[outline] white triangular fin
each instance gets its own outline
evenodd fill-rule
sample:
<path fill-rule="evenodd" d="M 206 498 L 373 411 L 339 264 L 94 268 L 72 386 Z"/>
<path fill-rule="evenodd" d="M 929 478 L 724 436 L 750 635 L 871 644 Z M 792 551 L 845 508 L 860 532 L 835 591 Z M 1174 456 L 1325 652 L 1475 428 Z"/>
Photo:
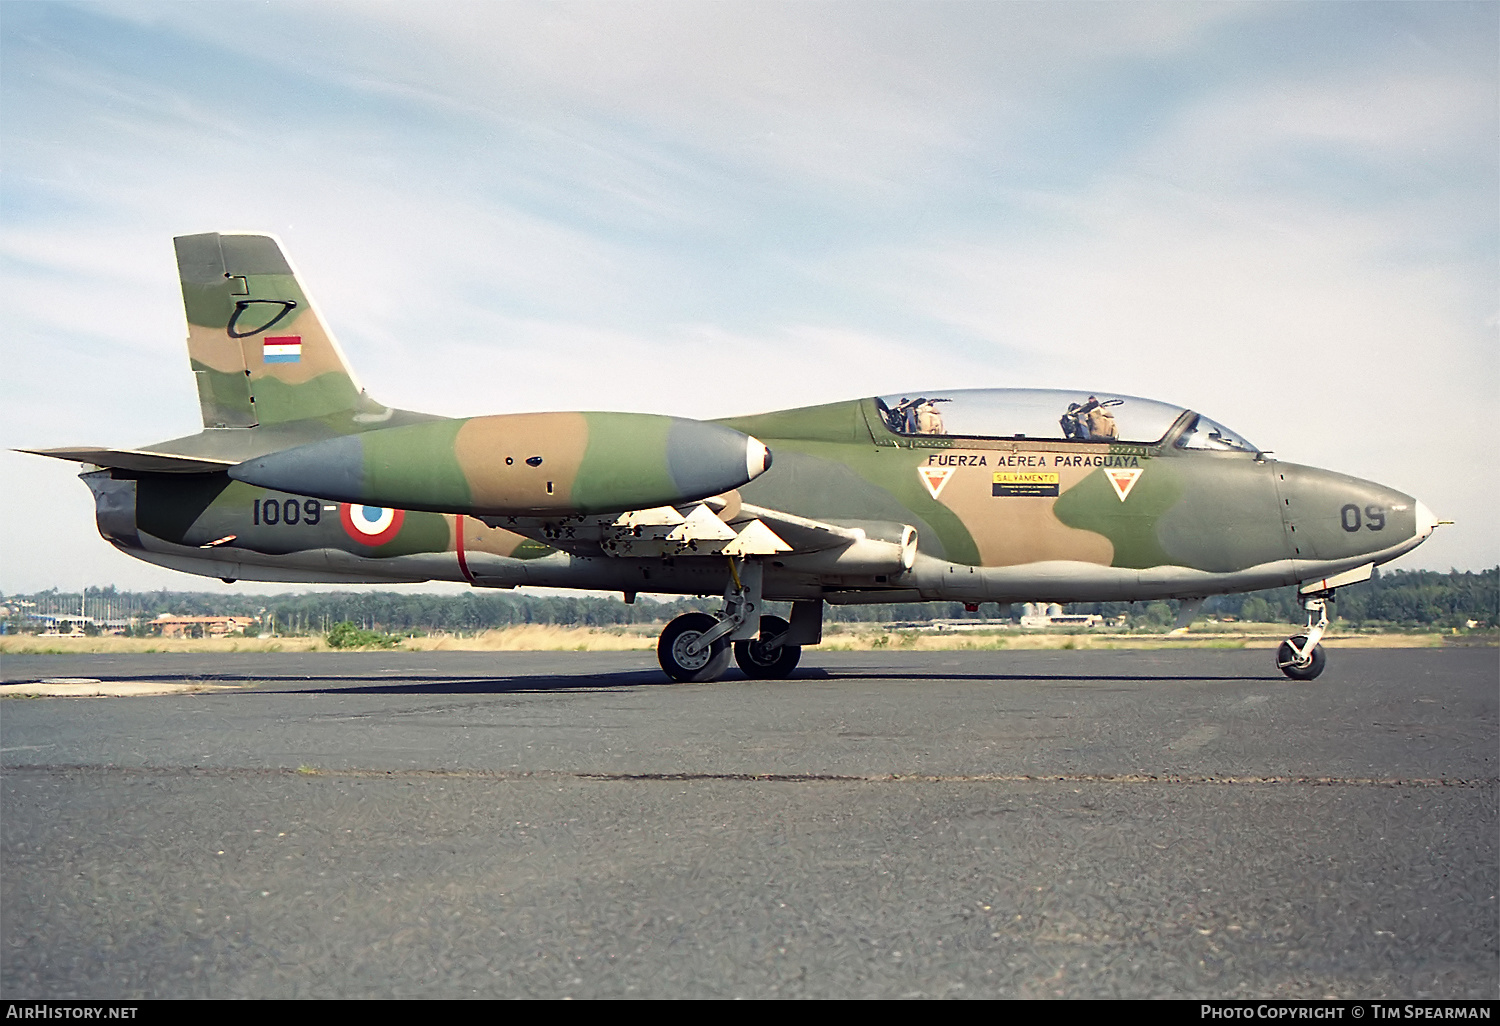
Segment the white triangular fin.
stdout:
<path fill-rule="evenodd" d="M 628 527 L 647 526 L 665 526 L 682 524 L 685 519 L 677 510 L 669 505 L 646 510 L 631 511 L 623 514 L 614 522 L 614 526 Z"/>
<path fill-rule="evenodd" d="M 723 548 L 723 554 L 734 556 L 769 555 L 775 553 L 792 551 L 791 547 L 760 520 L 756 519 L 749 522 L 740 532 L 737 537 Z"/>
<path fill-rule="evenodd" d="M 735 531 L 718 519 L 706 505 L 700 504 L 675 528 L 667 536 L 668 540 L 682 542 L 701 540 L 729 540 L 736 537 Z"/>

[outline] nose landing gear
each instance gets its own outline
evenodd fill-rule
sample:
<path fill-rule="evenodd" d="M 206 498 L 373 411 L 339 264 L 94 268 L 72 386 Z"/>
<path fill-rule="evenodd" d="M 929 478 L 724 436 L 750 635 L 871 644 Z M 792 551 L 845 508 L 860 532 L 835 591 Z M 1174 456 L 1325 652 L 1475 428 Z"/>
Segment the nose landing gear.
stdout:
<path fill-rule="evenodd" d="M 1303 603 L 1308 615 L 1308 624 L 1306 632 L 1292 637 L 1280 645 L 1277 652 L 1277 666 L 1290 679 L 1306 681 L 1314 679 L 1322 673 L 1326 663 L 1326 653 L 1318 646 L 1328 626 L 1327 603 L 1333 598 L 1332 590 L 1305 596 Z"/>

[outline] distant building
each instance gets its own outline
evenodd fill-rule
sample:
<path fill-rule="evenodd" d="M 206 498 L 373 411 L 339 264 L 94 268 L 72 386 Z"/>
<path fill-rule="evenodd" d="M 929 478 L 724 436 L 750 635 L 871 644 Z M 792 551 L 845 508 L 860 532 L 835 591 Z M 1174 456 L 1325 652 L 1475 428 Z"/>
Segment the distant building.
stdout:
<path fill-rule="evenodd" d="M 49 636 L 58 636 L 81 637 L 85 636 L 87 627 L 97 627 L 96 621 L 92 617 L 67 615 L 43 614 L 31 613 L 28 618 L 39 623 L 43 628 L 42 634 Z"/>
<path fill-rule="evenodd" d="M 1061 604 L 1026 603 L 1019 622 L 1021 627 L 1035 629 L 1058 626 L 1079 626 L 1090 627 L 1104 623 L 1104 617 L 1094 614 L 1064 614 Z"/>
<path fill-rule="evenodd" d="M 210 616 L 180 617 L 162 614 L 148 624 L 166 638 L 203 637 L 216 637 L 245 632 L 248 628 L 256 624 L 256 618 L 243 616 Z"/>
<path fill-rule="evenodd" d="M 87 635 L 90 628 L 94 629 L 97 633 L 114 635 L 123 634 L 137 623 L 137 618 L 102 619 L 81 615 L 72 615 L 29 613 L 26 618 L 41 626 L 43 636 L 82 637 Z"/>

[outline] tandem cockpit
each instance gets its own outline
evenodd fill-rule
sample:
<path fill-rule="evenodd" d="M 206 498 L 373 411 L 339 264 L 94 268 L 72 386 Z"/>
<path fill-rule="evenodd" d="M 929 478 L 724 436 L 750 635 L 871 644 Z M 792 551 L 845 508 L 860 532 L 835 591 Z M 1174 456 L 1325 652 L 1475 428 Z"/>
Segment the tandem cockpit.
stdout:
<path fill-rule="evenodd" d="M 1111 443 L 1170 446 L 1181 449 L 1236 452 L 1260 455 L 1260 450 L 1238 434 L 1200 414 L 1172 404 L 1129 396 L 1098 392 L 1032 389 L 976 389 L 903 393 L 876 397 L 874 401 L 883 423 L 893 434 L 915 438 L 925 436 L 1054 442 Z"/>

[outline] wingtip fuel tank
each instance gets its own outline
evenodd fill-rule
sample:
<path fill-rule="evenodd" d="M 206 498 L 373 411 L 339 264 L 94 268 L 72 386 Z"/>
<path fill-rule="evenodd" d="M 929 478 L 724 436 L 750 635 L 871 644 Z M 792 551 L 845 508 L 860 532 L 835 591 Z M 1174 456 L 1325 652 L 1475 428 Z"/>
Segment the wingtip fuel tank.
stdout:
<path fill-rule="evenodd" d="M 230 478 L 270 489 L 371 506 L 475 515 L 565 515 L 615 512 L 683 503 L 739 488 L 770 467 L 772 454 L 760 440 L 722 425 L 658 415 L 590 412 L 497 415 L 386 428 L 319 441 L 248 460 L 229 469 Z"/>

